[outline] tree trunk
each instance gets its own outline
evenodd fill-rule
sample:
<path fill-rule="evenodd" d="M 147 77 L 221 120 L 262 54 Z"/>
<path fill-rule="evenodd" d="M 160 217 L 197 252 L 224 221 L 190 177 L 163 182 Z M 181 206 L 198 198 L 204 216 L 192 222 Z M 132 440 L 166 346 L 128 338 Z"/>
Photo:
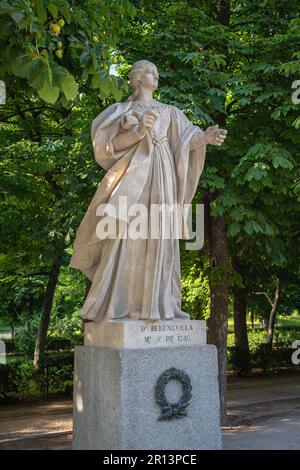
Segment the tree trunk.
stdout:
<path fill-rule="evenodd" d="M 263 329 L 263 330 L 267 332 L 268 330 L 268 323 L 267 319 L 264 318 L 263 320 L 262 318 L 261 325 Z"/>
<path fill-rule="evenodd" d="M 208 247 L 212 272 L 210 279 L 210 317 L 208 321 L 208 343 L 214 344 L 217 348 L 218 354 L 219 384 L 221 421 L 224 421 L 226 414 L 227 392 L 227 345 L 228 323 L 228 298 L 229 282 L 228 278 L 229 258 L 227 243 L 226 231 L 224 218 L 220 216 L 216 217 L 211 217 L 208 210 L 208 219 L 206 225 L 208 230 L 207 237 Z"/>
<path fill-rule="evenodd" d="M 40 323 L 38 334 L 37 336 L 34 354 L 34 367 L 36 371 L 39 370 L 44 362 L 45 356 L 45 346 L 51 312 L 55 290 L 57 284 L 59 273 L 61 266 L 63 257 L 64 249 L 62 249 L 58 254 L 54 256 L 51 269 L 49 275 L 44 298 Z"/>
<path fill-rule="evenodd" d="M 276 282 L 276 287 L 274 299 L 272 307 L 270 314 L 268 328 L 268 344 L 271 349 L 273 348 L 273 339 L 274 333 L 275 319 L 278 308 L 280 297 L 280 282 L 279 277 Z"/>
<path fill-rule="evenodd" d="M 239 376 L 246 376 L 251 374 L 251 361 L 249 347 L 247 327 L 246 302 L 246 293 L 244 289 L 236 288 L 234 294 L 234 325 L 235 347 L 235 367 L 237 371 Z"/>

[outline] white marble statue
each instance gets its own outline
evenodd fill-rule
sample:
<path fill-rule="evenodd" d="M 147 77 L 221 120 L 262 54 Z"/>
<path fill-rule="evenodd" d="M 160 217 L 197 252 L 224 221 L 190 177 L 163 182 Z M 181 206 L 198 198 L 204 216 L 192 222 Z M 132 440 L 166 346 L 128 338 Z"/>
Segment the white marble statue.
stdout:
<path fill-rule="evenodd" d="M 129 75 L 133 93 L 127 102 L 113 104 L 97 116 L 92 125 L 92 137 L 95 159 L 107 172 L 100 185 L 77 232 L 71 266 L 81 270 L 92 282 L 90 290 L 81 311 L 82 318 L 96 321 L 117 319 L 152 320 L 181 318 L 188 319 L 189 315 L 181 310 L 181 286 L 179 244 L 179 238 L 166 239 L 162 237 L 142 239 L 121 238 L 121 228 L 117 237 L 102 239 L 95 231 L 100 218 L 96 213 L 99 205 L 108 203 L 117 208 L 122 195 L 127 197 L 128 206 L 139 203 L 149 208 L 153 204 L 183 205 L 191 203 L 204 165 L 207 144 L 221 145 L 228 132 L 213 125 L 204 132 L 190 122 L 183 112 L 174 106 L 164 104 L 153 99 L 153 93 L 158 87 L 158 70 L 154 64 L 143 59 L 134 64 Z M 120 222 L 130 223 L 131 218 L 123 219 L 119 213 Z M 162 229 L 159 221 L 158 227 L 159 234 Z"/>

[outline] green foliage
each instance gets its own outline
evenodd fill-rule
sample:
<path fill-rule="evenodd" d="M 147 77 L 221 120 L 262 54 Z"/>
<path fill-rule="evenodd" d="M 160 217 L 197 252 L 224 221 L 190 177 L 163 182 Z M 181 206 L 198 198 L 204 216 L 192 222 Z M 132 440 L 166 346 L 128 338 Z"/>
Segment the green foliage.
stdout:
<path fill-rule="evenodd" d="M 26 323 L 20 325 L 16 333 L 15 340 L 15 344 L 18 351 L 28 356 L 33 356 L 36 338 L 39 326 L 39 317 L 35 316 L 27 321 Z"/>
<path fill-rule="evenodd" d="M 94 0 L 85 1 L 61 0 L 38 0 L 34 2 L 27 0 L 14 0 L 0 3 L 1 50 L 0 57 L 0 74 L 8 83 L 12 76 L 26 80 L 26 86 L 33 88 L 41 99 L 48 103 L 53 104 L 57 102 L 66 107 L 78 96 L 78 84 L 83 85 L 92 80 L 95 86 L 95 80 L 107 74 L 109 70 L 111 53 L 119 37 L 124 33 L 127 22 L 134 17 L 135 11 L 129 1 L 125 0 L 112 2 L 105 0 L 98 2 Z M 107 81 L 108 89 L 105 96 L 111 93 L 116 97 L 121 97 L 115 81 Z M 102 90 L 99 82 L 97 86 L 101 94 Z"/>
<path fill-rule="evenodd" d="M 195 257 L 194 252 L 188 251 L 182 251 L 181 254 L 182 288 L 182 306 L 183 310 L 190 313 L 192 319 L 206 319 L 209 317 L 210 309 L 210 299 L 209 282 L 207 268 L 200 256 Z"/>
<path fill-rule="evenodd" d="M 76 344 L 82 344 L 82 332 L 79 328 L 75 335 L 73 328 L 75 322 L 68 318 L 68 311 L 64 310 L 63 325 L 55 325 L 55 320 L 52 322 L 46 342 L 46 351 L 52 351 L 71 350 Z M 10 347 L 14 347 L 15 351 L 23 354 L 26 356 L 32 357 L 34 352 L 36 338 L 38 331 L 40 319 L 38 315 L 17 327 L 15 338 Z M 76 328 L 78 328 L 79 319 L 77 314 Z M 72 326 L 69 326 L 71 322 Z M 66 323 L 68 327 L 65 327 Z"/>
<path fill-rule="evenodd" d="M 203 128 L 216 122 L 230 131 L 223 148 L 208 148 L 205 167 L 196 196 L 198 203 L 205 196 L 210 198 L 210 214 L 225 218 L 231 262 L 212 270 L 206 248 L 200 252 L 182 252 L 183 309 L 191 313 L 193 318 L 208 318 L 210 305 L 209 283 L 218 283 L 229 274 L 231 289 L 238 284 L 247 290 L 248 309 L 258 318 L 267 318 L 271 307 L 264 297 L 252 293 L 265 290 L 272 299 L 275 279 L 280 277 L 282 285 L 280 313 L 287 315 L 300 306 L 298 249 L 300 185 L 299 162 L 299 107 L 291 102 L 292 82 L 299 79 L 299 6 L 286 0 L 278 2 L 243 1 L 231 2 L 228 25 L 219 2 L 175 1 L 162 2 L 122 1 L 13 0 L 0 2 L 1 49 L 0 54 L 0 74 L 7 86 L 7 104 L 0 108 L 1 193 L 0 198 L 0 275 L 0 317 L 4 323 L 17 327 L 17 346 L 28 354 L 32 352 L 38 320 L 41 314 L 45 289 L 53 256 L 64 246 L 64 258 L 55 294 L 49 331 L 48 350 L 64 338 L 72 347 L 82 341 L 82 326 L 78 314 L 83 301 L 85 287 L 82 275 L 68 268 L 75 232 L 104 173 L 94 162 L 90 138 L 90 125 L 95 116 L 114 101 L 123 100 L 128 93 L 127 74 L 132 61 L 147 58 L 159 65 L 160 87 L 156 94 L 158 99 L 179 107 L 197 125 Z M 261 362 L 268 360 L 263 333 L 249 334 L 251 350 L 256 350 Z M 23 374 L 28 382 L 31 376 L 24 365 Z M 111 63 L 120 77 L 110 75 Z M 275 336 L 275 346 L 281 341 Z"/>
<path fill-rule="evenodd" d="M 20 339 L 24 332 L 20 349 L 29 355 L 33 348 L 37 330 L 33 331 L 29 339 L 26 332 L 27 324 L 40 317 L 43 302 L 44 290 L 53 258 L 62 243 L 65 247 L 63 266 L 54 301 L 53 320 L 57 328 L 56 337 L 66 336 L 80 342 L 81 327 L 78 312 L 82 302 L 85 287 L 83 277 L 78 273 L 68 267 L 74 235 L 103 174 L 94 161 L 90 139 L 90 123 L 99 110 L 95 94 L 91 91 L 91 95 L 82 97 L 80 103 L 70 111 L 45 106 L 38 103 L 30 109 L 26 100 L 20 97 L 16 101 L 8 100 L 7 107 L 0 108 L 0 119 L 11 113 L 10 106 L 15 106 L 16 116 L 11 124 L 2 126 L 0 133 L 0 148 L 4 157 L 1 162 L 1 195 L 0 199 L 1 213 L 1 252 L 0 261 L 1 283 L 0 295 L 1 299 L 0 316 L 13 326 L 20 326 Z M 50 323 L 50 335 L 56 327 Z M 21 118 L 24 111 L 26 119 Z"/>
<path fill-rule="evenodd" d="M 260 330 L 248 330 L 248 336 L 250 353 L 252 368 L 263 369 L 264 372 L 273 367 L 292 367 L 291 357 L 294 350 L 292 348 L 292 343 L 299 338 L 299 331 L 291 329 L 285 330 L 275 329 L 274 336 L 274 347 L 272 351 L 267 343 L 267 332 Z M 237 371 L 240 363 L 240 357 L 238 357 L 239 352 L 235 348 L 233 334 L 228 334 L 228 366 L 229 370 Z"/>
<path fill-rule="evenodd" d="M 120 43 L 120 50 L 131 62 L 145 56 L 158 65 L 160 77 L 160 87 L 156 96 L 163 101 L 177 106 L 182 109 L 195 124 L 205 127 L 216 121 L 228 129 L 228 137 L 221 149 L 209 147 L 204 170 L 198 189 L 200 196 L 207 193 L 212 200 L 210 207 L 212 216 L 225 216 L 230 253 L 243 267 L 237 275 L 250 292 L 258 290 L 280 269 L 299 274 L 294 241 L 298 234 L 297 222 L 299 218 L 299 133 L 292 125 L 299 114 L 291 99 L 291 83 L 298 78 L 297 73 L 299 62 L 298 52 L 300 41 L 299 30 L 296 25 L 299 8 L 286 1 L 274 3 L 254 1 L 226 3 L 229 8 L 229 25 L 226 24 L 226 7 L 218 9 L 218 2 L 202 2 L 200 7 L 197 1 L 143 3 L 136 0 L 137 13 L 134 23 L 129 25 L 128 34 Z M 233 270 L 228 266 L 233 287 L 235 283 Z M 217 274 L 219 281 L 226 270 L 224 266 Z M 192 292 L 196 291 L 191 283 Z"/>
<path fill-rule="evenodd" d="M 33 370 L 33 361 L 25 361 L 8 364 L 0 364 L 0 399 L 17 399 L 29 397 L 40 397 L 52 395 L 67 394 L 71 394 L 73 386 L 73 363 L 74 359 L 72 354 L 58 354 L 52 357 L 47 357 L 46 367 L 37 373 Z"/>
<path fill-rule="evenodd" d="M 50 324 L 48 333 L 47 348 L 49 351 L 49 340 L 53 341 L 56 339 L 65 338 L 73 346 L 82 344 L 82 338 L 83 334 L 82 321 L 79 315 L 79 311 L 82 305 L 82 300 L 84 296 L 85 284 L 83 276 L 78 272 L 76 272 L 68 267 L 63 267 L 59 279 L 55 294 Z"/>

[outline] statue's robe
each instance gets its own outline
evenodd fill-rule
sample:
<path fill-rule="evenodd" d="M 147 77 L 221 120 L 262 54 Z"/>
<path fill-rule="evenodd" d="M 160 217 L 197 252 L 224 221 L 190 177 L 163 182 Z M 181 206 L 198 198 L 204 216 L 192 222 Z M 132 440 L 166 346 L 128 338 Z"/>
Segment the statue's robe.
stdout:
<path fill-rule="evenodd" d="M 140 239 L 121 238 L 120 233 L 132 220 L 119 206 L 120 196 L 126 196 L 128 207 L 134 204 L 144 204 L 150 211 L 151 204 L 176 204 L 180 207 L 191 203 L 204 165 L 206 148 L 202 130 L 192 124 L 179 108 L 159 103 L 145 105 L 131 102 L 113 104 L 99 115 L 92 124 L 92 137 L 95 159 L 107 172 L 100 184 L 77 232 L 71 266 L 80 270 L 93 282 L 81 312 L 81 317 L 92 320 L 127 318 L 140 319 L 169 319 L 182 315 L 181 304 L 181 287 L 179 241 L 176 236 L 165 240 L 162 235 L 156 238 Z M 141 140 L 119 151 L 114 148 L 113 139 L 125 130 L 121 127 L 125 116 L 132 115 L 139 119 L 149 109 L 153 110 L 158 116 L 154 126 Z M 119 235 L 113 239 L 103 237 L 96 231 L 97 225 L 105 216 L 105 212 L 99 216 L 99 208 L 108 203 L 116 210 L 117 218 L 120 223 Z M 174 218 L 173 223 L 182 224 L 182 238 L 190 239 L 185 216 L 181 220 Z M 161 235 L 164 222 L 160 219 L 158 230 Z"/>

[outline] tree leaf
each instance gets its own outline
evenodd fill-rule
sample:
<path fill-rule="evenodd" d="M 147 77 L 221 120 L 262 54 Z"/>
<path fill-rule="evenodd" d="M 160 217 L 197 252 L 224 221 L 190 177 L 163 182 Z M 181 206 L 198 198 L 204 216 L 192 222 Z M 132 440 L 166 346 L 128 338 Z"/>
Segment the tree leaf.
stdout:
<path fill-rule="evenodd" d="M 230 224 L 228 228 L 228 236 L 233 237 L 235 237 L 240 231 L 240 224 L 234 222 Z"/>
<path fill-rule="evenodd" d="M 69 75 L 63 80 L 62 85 L 62 92 L 63 90 L 65 96 L 68 100 L 72 101 L 77 97 L 78 91 L 78 85 L 75 80 L 73 76 L 71 74 L 67 74 Z"/>
<path fill-rule="evenodd" d="M 46 80 L 43 86 L 38 92 L 40 98 L 49 103 L 53 104 L 57 101 L 59 94 L 59 88 L 55 86 L 54 86 L 47 80 Z"/>
<path fill-rule="evenodd" d="M 241 221 L 244 217 L 244 211 L 239 207 L 235 207 L 230 213 L 231 218 L 235 220 L 236 221 Z"/>
<path fill-rule="evenodd" d="M 23 21 L 24 19 L 24 17 L 23 13 L 19 12 L 13 12 L 15 13 L 11 13 L 11 15 L 10 15 L 19 26 Z"/>
<path fill-rule="evenodd" d="M 111 93 L 111 84 L 110 77 L 104 77 L 106 78 L 102 78 L 99 83 L 100 87 L 100 95 L 105 98 Z"/>
<path fill-rule="evenodd" d="M 78 91 L 78 85 L 75 80 L 73 76 L 69 73 L 67 69 L 57 64 L 52 64 L 52 80 L 53 86 L 57 86 L 64 94 L 67 100 L 70 101 L 74 100 L 76 98 Z"/>
<path fill-rule="evenodd" d="M 50 83 L 51 81 L 51 71 L 49 67 L 49 64 L 45 64 L 44 62 L 40 60 L 35 60 L 37 61 L 32 61 L 32 65 L 28 70 L 27 79 L 28 77 L 29 84 L 33 87 L 40 90 L 47 79 Z"/>
<path fill-rule="evenodd" d="M 35 0 L 35 4 L 37 12 L 38 19 L 43 23 L 45 23 L 47 20 L 47 12 L 45 6 L 44 8 L 44 4 L 43 0 Z"/>
<path fill-rule="evenodd" d="M 244 229 L 248 235 L 252 235 L 254 232 L 254 228 L 253 221 L 247 221 L 244 226 Z"/>
<path fill-rule="evenodd" d="M 275 155 L 274 159 L 273 160 L 273 165 L 275 169 L 279 169 L 277 168 L 281 167 L 285 169 L 289 169 L 289 170 L 293 169 L 293 165 L 292 162 L 291 162 L 285 158 L 279 155 Z"/>
<path fill-rule="evenodd" d="M 50 12 L 54 20 L 55 19 L 56 19 L 58 15 L 58 10 L 55 4 L 53 3 L 49 3 L 47 6 L 48 11 Z"/>
<path fill-rule="evenodd" d="M 69 7 L 68 2 L 64 2 L 64 4 L 60 6 L 60 10 L 63 15 L 68 24 L 69 23 L 71 22 L 71 16 Z"/>

